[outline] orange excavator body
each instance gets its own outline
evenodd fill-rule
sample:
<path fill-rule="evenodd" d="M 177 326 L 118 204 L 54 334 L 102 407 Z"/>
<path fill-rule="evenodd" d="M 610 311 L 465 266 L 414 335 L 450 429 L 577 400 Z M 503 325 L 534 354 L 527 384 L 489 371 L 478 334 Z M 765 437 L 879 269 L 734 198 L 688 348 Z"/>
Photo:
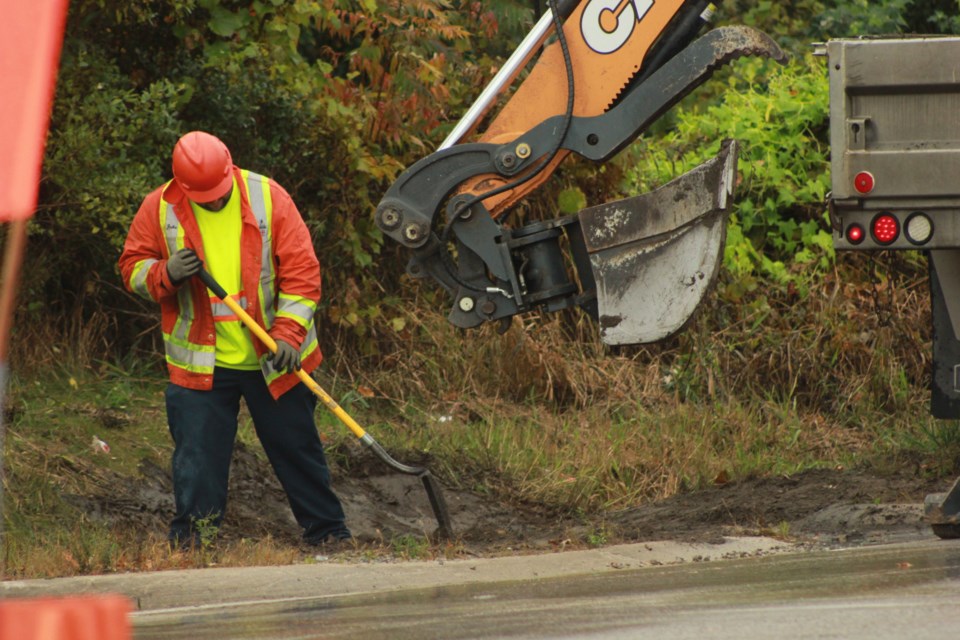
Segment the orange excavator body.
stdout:
<path fill-rule="evenodd" d="M 414 278 L 432 278 L 448 291 L 452 301 L 448 321 L 464 330 L 494 321 L 505 331 L 512 316 L 536 309 L 554 312 L 577 306 L 598 321 L 603 341 L 612 345 L 652 343 L 681 330 L 715 280 L 722 255 L 726 218 L 737 178 L 737 142 L 725 141 L 716 157 L 654 191 L 593 206 L 552 219 L 503 221 L 512 206 L 546 181 L 570 152 L 593 162 L 607 162 L 722 66 L 744 56 L 759 56 L 783 62 L 787 57 L 769 36 L 745 26 L 727 26 L 705 30 L 715 10 L 709 0 L 555 0 L 435 152 L 408 167 L 387 190 L 374 213 L 377 226 L 387 236 L 412 251 L 405 271 Z M 497 112 L 491 112 L 497 99 L 530 65 L 530 70 Z M 556 42 L 544 45 L 552 34 Z"/>
<path fill-rule="evenodd" d="M 683 5 L 683 0 L 591 0 L 581 3 L 565 21 L 564 30 L 571 59 L 575 89 L 573 116 L 594 116 L 605 112 L 639 71 L 650 49 Z M 560 44 L 555 42 L 546 47 L 526 78 L 476 141 L 500 144 L 516 139 L 537 124 L 553 116 L 562 115 L 568 100 L 568 80 Z M 494 217 L 499 217 L 510 207 L 545 182 L 569 152 L 561 149 L 547 167 L 522 185 L 484 200 L 484 204 Z M 501 176 L 490 174 L 477 176 L 462 185 L 460 192 L 478 195 L 507 183 Z"/>

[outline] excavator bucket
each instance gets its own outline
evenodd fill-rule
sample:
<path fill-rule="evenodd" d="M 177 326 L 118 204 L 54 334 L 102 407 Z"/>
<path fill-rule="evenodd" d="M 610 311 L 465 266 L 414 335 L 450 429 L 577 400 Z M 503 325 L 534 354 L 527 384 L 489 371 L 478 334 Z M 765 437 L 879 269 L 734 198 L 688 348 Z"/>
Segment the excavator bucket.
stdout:
<path fill-rule="evenodd" d="M 728 201 L 733 192 L 737 169 L 737 143 L 727 140 L 717 156 L 678 178 L 650 193 L 585 209 L 578 213 L 597 289 L 598 316 L 603 342 L 612 345 L 651 343 L 670 336 L 685 325 L 715 280 L 719 269 L 725 241 Z"/>

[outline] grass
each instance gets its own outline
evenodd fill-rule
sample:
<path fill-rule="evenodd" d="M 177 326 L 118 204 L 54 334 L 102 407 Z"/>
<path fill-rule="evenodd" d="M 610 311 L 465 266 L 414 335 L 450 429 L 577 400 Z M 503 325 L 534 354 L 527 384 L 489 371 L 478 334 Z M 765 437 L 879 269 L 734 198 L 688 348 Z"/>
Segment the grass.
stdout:
<path fill-rule="evenodd" d="M 927 430 L 939 428 L 932 419 L 917 415 L 925 406 L 917 402 L 917 413 L 868 421 L 868 427 L 849 429 L 816 413 L 798 412 L 767 400 L 744 404 L 736 400 L 723 400 L 704 406 L 681 403 L 652 408 L 640 406 L 620 410 L 614 417 L 599 409 L 552 413 L 527 407 L 502 404 L 472 407 L 484 419 L 469 421 L 452 420 L 438 425 L 425 420 L 413 425 L 404 444 L 414 448 L 420 441 L 448 468 L 437 467 L 449 482 L 458 482 L 458 469 L 473 469 L 484 476 L 485 489 L 522 500 L 551 504 L 563 509 L 592 511 L 622 508 L 727 481 L 765 475 L 784 475 L 815 467 L 852 467 L 870 460 L 910 450 L 924 451 L 932 460 L 950 456 L 927 435 Z M 459 481 L 475 482 L 475 475 Z"/>
<path fill-rule="evenodd" d="M 330 347 L 319 381 L 385 448 L 428 455 L 431 471 L 447 484 L 504 500 L 525 501 L 602 521 L 602 513 L 712 485 L 821 467 L 892 469 L 908 458 L 920 472 L 942 478 L 956 472 L 960 458 L 960 422 L 932 420 L 927 413 L 928 306 L 916 274 L 890 277 L 882 296 L 865 294 L 847 266 L 799 301 L 786 291 L 770 290 L 735 305 L 724 298 L 724 286 L 683 334 L 656 346 L 610 349 L 601 346 L 592 323 L 569 315 L 517 318 L 503 336 L 486 327 L 464 334 L 451 329 L 440 312 L 409 305 L 403 331 L 378 335 L 376 355 L 363 358 L 343 344 Z M 76 497 L 106 490 L 120 478 L 136 477 L 144 460 L 166 469 L 171 447 L 162 400 L 166 379 L 156 364 L 85 362 L 79 354 L 40 354 L 37 361 L 63 360 L 55 375 L 22 374 L 10 384 L 6 455 L 4 576 L 31 577 L 202 566 L 277 564 L 304 561 L 302 552 L 271 539 L 214 541 L 193 552 L 170 551 L 161 531 L 116 531 L 86 513 Z M 438 552 L 422 538 L 403 536 L 361 550 L 367 554 L 419 559 Z M 354 438 L 321 406 L 317 426 L 331 445 Z M 238 439 L 260 453 L 250 419 L 242 416 Z M 608 543 L 610 532 L 597 526 L 587 534 L 588 546 Z M 109 453 L 95 447 L 95 438 L 109 444 Z M 330 447 L 333 463 L 340 447 Z"/>
<path fill-rule="evenodd" d="M 450 485 L 473 489 L 506 499 L 541 503 L 563 511 L 594 513 L 631 506 L 717 483 L 766 474 L 787 474 L 818 466 L 853 466 L 876 457 L 909 450 L 921 452 L 941 474 L 953 469 L 947 448 L 954 451 L 960 439 L 956 427 L 919 417 L 925 408 L 918 393 L 911 412 L 889 416 L 859 408 L 862 421 L 853 426 L 770 399 L 718 399 L 706 405 L 665 399 L 653 404 L 640 399 L 614 408 L 602 404 L 571 410 L 498 399 L 462 400 L 429 406 L 406 405 L 405 410 L 367 425 L 376 438 L 392 450 L 429 452 L 432 471 Z M 90 495 L 121 476 L 136 476 L 139 462 L 145 458 L 165 468 L 171 450 L 163 412 L 162 377 L 138 379 L 74 375 L 39 383 L 18 381 L 11 396 L 17 412 L 6 432 L 5 576 L 36 577 L 191 567 L 281 564 L 301 560 L 303 552 L 269 539 L 214 542 L 214 531 L 208 544 L 193 552 L 170 551 L 162 531 L 117 531 L 90 517 L 69 496 Z M 431 552 L 425 539 L 405 536 L 383 541 L 376 553 L 407 559 L 426 558 Z M 350 407 L 357 416 L 391 415 L 393 404 L 381 398 Z M 113 408 L 127 417 L 120 426 L 106 426 L 101 408 L 117 397 L 121 386 L 129 392 Z M 320 411 L 317 423 L 327 438 L 351 437 Z M 248 419 L 242 420 L 238 438 L 254 448 L 256 439 Z M 600 527 L 589 534 L 588 545 L 599 546 L 607 542 L 607 532 Z M 94 435 L 110 444 L 109 454 L 93 447 Z M 122 414 L 109 414 L 108 425 Z"/>
<path fill-rule="evenodd" d="M 37 380 L 13 380 L 7 402 L 13 413 L 5 430 L 5 486 L 3 568 L 6 577 L 43 577 L 137 570 L 290 563 L 299 555 L 297 551 L 267 538 L 253 542 L 247 539 L 214 546 L 212 538 L 197 551 L 171 551 L 164 531 L 118 530 L 87 514 L 81 502 L 83 497 L 109 491 L 118 478 L 137 477 L 141 461 L 149 461 L 163 468 L 168 466 L 171 447 L 164 410 L 163 390 L 167 382 L 155 373 L 128 374 L 108 367 L 101 372 L 60 373 Z M 241 426 L 240 439 L 251 438 L 252 427 Z M 95 445 L 94 437 L 107 443 L 109 451 Z"/>
<path fill-rule="evenodd" d="M 395 537 L 392 541 L 392 548 L 395 555 L 401 558 L 409 560 L 416 560 L 429 558 L 430 552 L 430 542 L 424 537 L 405 534 Z"/>

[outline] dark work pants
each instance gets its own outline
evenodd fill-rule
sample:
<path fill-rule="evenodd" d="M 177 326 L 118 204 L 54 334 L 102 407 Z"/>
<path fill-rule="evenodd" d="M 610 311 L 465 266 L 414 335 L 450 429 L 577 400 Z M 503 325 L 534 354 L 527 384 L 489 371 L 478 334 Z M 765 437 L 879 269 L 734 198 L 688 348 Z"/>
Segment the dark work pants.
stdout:
<path fill-rule="evenodd" d="M 206 391 L 194 390 L 170 383 L 166 391 L 166 403 L 169 428 L 175 445 L 172 464 L 176 512 L 170 530 L 170 540 L 184 544 L 195 542 L 197 533 L 192 524 L 199 519 L 210 518 L 210 523 L 219 526 L 226 509 L 229 467 L 238 426 L 240 398 L 244 398 L 253 420 L 257 435 L 287 496 L 296 520 L 304 528 L 304 538 L 309 541 L 321 541 L 327 537 L 344 538 L 349 536 L 341 503 L 330 487 L 330 473 L 314 421 L 316 398 L 304 384 L 299 384 L 275 401 L 270 394 L 261 372 L 219 368 L 215 368 L 213 389 Z"/>

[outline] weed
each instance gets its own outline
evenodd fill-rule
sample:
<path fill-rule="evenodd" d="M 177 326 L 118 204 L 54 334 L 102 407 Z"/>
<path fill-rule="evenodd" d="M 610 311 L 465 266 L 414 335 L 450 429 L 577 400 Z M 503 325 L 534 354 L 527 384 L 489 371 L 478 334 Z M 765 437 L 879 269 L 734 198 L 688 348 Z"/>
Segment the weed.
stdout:
<path fill-rule="evenodd" d="M 933 451 L 951 451 L 955 452 L 960 451 L 960 421 L 955 420 L 941 421 L 935 421 L 931 420 L 924 423 L 921 427 L 921 431 L 923 438 L 918 444 L 922 447 L 927 447 Z"/>
<path fill-rule="evenodd" d="M 587 533 L 586 537 L 586 541 L 589 546 L 594 548 L 601 547 L 607 544 L 609 539 L 609 533 L 604 525 L 600 525 Z"/>
<path fill-rule="evenodd" d="M 762 527 L 761 532 L 763 535 L 771 537 L 778 540 L 787 541 L 792 539 L 790 523 L 786 521 L 780 521 L 777 525 L 770 527 Z"/>
<path fill-rule="evenodd" d="M 399 557 L 410 560 L 423 559 L 427 558 L 429 554 L 429 541 L 425 538 L 418 536 L 407 534 L 394 537 L 391 541 L 391 546 L 394 554 Z"/>
<path fill-rule="evenodd" d="M 954 420 L 936 420 L 928 418 L 921 421 L 915 432 L 906 434 L 903 438 L 909 448 L 926 453 L 930 459 L 928 466 L 940 473 L 948 474 L 960 467 L 960 421 Z"/>
<path fill-rule="evenodd" d="M 200 549 L 204 551 L 209 551 L 213 546 L 217 539 L 219 532 L 219 527 L 216 523 L 219 514 L 215 514 L 199 518 L 192 518 L 192 526 L 198 537 L 200 544 Z"/>

